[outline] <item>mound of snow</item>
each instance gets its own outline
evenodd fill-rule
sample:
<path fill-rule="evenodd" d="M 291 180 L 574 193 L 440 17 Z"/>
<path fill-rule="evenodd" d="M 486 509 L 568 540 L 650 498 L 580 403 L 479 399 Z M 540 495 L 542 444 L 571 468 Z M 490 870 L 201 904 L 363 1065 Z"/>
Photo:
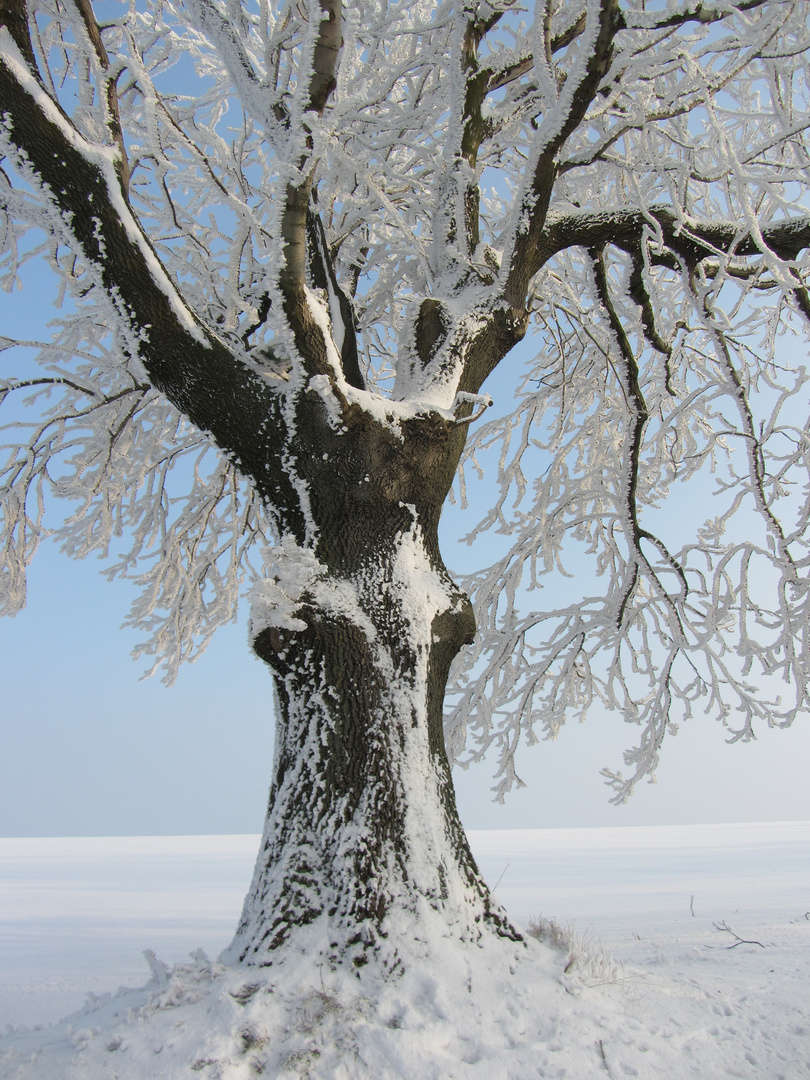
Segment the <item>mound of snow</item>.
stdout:
<path fill-rule="evenodd" d="M 8 1034 L 0 1043 L 0 1075 L 18 1080 L 170 1080 L 188 1079 L 192 1073 L 221 1080 L 247 1080 L 258 1075 L 276 1078 L 374 1078 L 378 1080 L 446 1080 L 453 1077 L 510 1078 L 605 1075 L 601 1048 L 627 1005 L 622 989 L 585 1000 L 577 976 L 565 973 L 566 957 L 560 950 L 529 940 L 526 946 L 492 940 L 481 948 L 430 942 L 430 957 L 396 977 L 384 977 L 366 967 L 358 974 L 315 967 L 304 958 L 273 969 L 227 966 L 209 960 L 201 950 L 170 970 L 150 953 L 151 981 L 141 990 L 121 990 L 115 996 L 91 997 L 83 1010 L 59 1024 L 39 1031 Z"/>
<path fill-rule="evenodd" d="M 396 977 L 385 977 L 368 966 L 359 973 L 321 968 L 304 956 L 273 969 L 222 965 L 197 950 L 189 961 L 169 969 L 148 952 L 152 977 L 144 988 L 90 999 L 83 1010 L 59 1024 L 32 1032 L 10 1032 L 0 1040 L 0 1075 L 5 1080 L 165 1080 L 250 1080 L 258 1076 L 280 1080 L 525 1080 L 548 1077 L 582 1080 L 631 1077 L 675 1079 L 726 1075 L 787 1080 L 810 1073 L 810 1026 L 802 1023 L 801 1003 L 788 995 L 807 987 L 807 926 L 794 928 L 803 938 L 727 954 L 734 985 L 716 981 L 718 952 L 704 952 L 712 977 L 701 982 L 697 957 L 646 942 L 640 950 L 655 949 L 646 969 L 618 969 L 585 949 L 595 963 L 581 963 L 570 949 L 582 940 L 560 938 L 553 927 L 545 942 L 509 943 L 490 940 L 479 949 L 447 941 L 424 943 L 422 959 Z M 774 1001 L 763 965 L 794 963 L 801 956 L 796 946 L 804 946 L 797 986 Z M 769 1007 L 780 1014 L 778 1029 L 763 1021 Z M 594 974 L 608 973 L 607 980 L 592 986 Z"/>

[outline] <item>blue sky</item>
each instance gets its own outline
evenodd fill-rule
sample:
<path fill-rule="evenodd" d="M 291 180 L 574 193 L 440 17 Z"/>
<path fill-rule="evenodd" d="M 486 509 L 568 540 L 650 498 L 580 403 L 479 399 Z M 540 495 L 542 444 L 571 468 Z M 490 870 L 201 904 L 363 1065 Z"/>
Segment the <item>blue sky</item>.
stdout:
<path fill-rule="evenodd" d="M 131 584 L 103 580 L 97 562 L 74 563 L 46 542 L 34 560 L 26 609 L 13 619 L 0 620 L 0 739 L 3 750 L 0 792 L 0 836 L 130 835 L 255 832 L 261 829 L 272 763 L 273 697 L 269 672 L 248 652 L 244 610 L 239 624 L 222 629 L 199 662 L 186 667 L 173 687 L 164 687 L 157 678 L 141 681 L 143 665 L 128 656 L 139 635 L 120 629 L 133 595 Z M 643 785 L 626 807 L 612 807 L 598 770 L 621 765 L 621 752 L 637 732 L 616 717 L 595 718 L 584 725 L 567 726 L 556 743 L 543 743 L 521 755 L 518 771 L 528 786 L 499 806 L 491 802 L 492 764 L 456 774 L 461 816 L 468 828 L 552 827 L 810 819 L 810 792 L 806 764 L 810 759 L 810 722 L 786 731 L 762 731 L 756 743 L 726 747 L 719 723 L 695 718 L 666 746 L 656 785 Z M 32 267 L 25 291 L 0 295 L 0 333 L 38 335 L 50 314 L 48 288 Z M 452 544 L 445 545 L 445 558 L 453 566 Z"/>
<path fill-rule="evenodd" d="M 270 675 L 250 654 L 243 623 L 223 629 L 197 664 L 186 666 L 174 687 L 164 687 L 157 678 L 140 681 L 142 665 L 128 658 L 138 634 L 119 628 L 129 606 L 130 585 L 104 581 L 93 562 L 76 563 L 47 548 L 39 553 L 32 572 L 28 607 L 16 617 L 0 622 L 0 676 L 3 685 L 0 742 L 4 750 L 0 795 L 0 836 L 237 833 L 260 831 L 271 770 L 273 706 Z M 709 721 L 686 724 L 666 748 L 656 785 L 643 785 L 626 807 L 612 807 L 598 772 L 603 765 L 616 765 L 635 732 L 615 717 L 565 728 L 556 743 L 543 743 L 524 753 L 519 771 L 528 785 L 499 807 L 490 801 L 491 765 L 456 776 L 462 819 L 471 828 L 523 828 L 766 820 L 810 819 L 810 786 L 806 779 L 810 756 L 810 725 L 763 733 L 755 744 L 725 746 L 719 724 Z"/>

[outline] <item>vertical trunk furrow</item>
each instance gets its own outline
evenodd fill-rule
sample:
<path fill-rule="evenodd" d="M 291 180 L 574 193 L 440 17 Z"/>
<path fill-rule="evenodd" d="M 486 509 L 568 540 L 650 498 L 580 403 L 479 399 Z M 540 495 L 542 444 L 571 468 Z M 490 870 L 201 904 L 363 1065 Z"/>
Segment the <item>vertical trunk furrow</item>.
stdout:
<path fill-rule="evenodd" d="M 375 957 L 390 969 L 401 963 L 415 939 L 437 932 L 473 942 L 487 932 L 519 937 L 490 895 L 476 867 L 457 814 L 441 729 L 441 705 L 450 661 L 475 628 L 471 608 L 430 553 L 417 524 L 393 536 L 385 559 L 378 544 L 374 558 L 348 579 L 322 584 L 315 573 L 291 621 L 288 611 L 277 626 L 264 608 L 264 622 L 253 643 L 256 651 L 273 669 L 278 686 L 279 710 L 275 774 L 264 837 L 241 923 L 227 956 L 249 963 L 272 964 L 278 947 L 305 933 L 312 949 L 312 933 L 325 962 L 347 957 L 358 966 Z"/>

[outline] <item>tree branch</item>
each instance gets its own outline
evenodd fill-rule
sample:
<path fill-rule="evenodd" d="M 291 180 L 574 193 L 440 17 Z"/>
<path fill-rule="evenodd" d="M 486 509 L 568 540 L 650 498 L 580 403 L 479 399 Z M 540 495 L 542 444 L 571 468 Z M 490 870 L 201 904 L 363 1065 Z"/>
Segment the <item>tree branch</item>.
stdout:
<path fill-rule="evenodd" d="M 534 55 L 529 53 L 504 69 L 487 69 L 489 78 L 487 86 L 487 94 L 493 93 L 529 73 L 534 68 Z M 586 27 L 586 17 L 584 13 L 564 31 L 547 41 L 547 59 L 564 49 L 580 36 Z"/>
<path fill-rule="evenodd" d="M 656 18 L 653 13 L 647 14 L 643 12 L 623 12 L 621 27 L 627 29 L 639 29 L 652 31 L 682 26 L 690 22 L 697 22 L 705 25 L 714 23 L 726 18 L 735 11 L 743 12 L 755 9 L 764 5 L 767 0 L 745 0 L 737 3 L 731 8 L 725 6 L 719 7 L 705 5 L 700 0 L 696 3 L 688 4 L 681 12 L 675 12 L 662 18 Z"/>
<path fill-rule="evenodd" d="M 96 20 L 89 0 L 73 0 L 83 22 L 99 64 L 103 72 L 104 93 L 107 109 L 107 125 L 114 143 L 118 149 L 118 161 L 116 166 L 124 196 L 128 201 L 129 169 L 120 117 L 116 81 L 108 76 L 109 60 L 101 35 L 100 29 Z"/>
<path fill-rule="evenodd" d="M 672 345 L 662 337 L 657 327 L 655 315 L 650 294 L 644 279 L 644 272 L 645 264 L 643 247 L 640 243 L 631 254 L 632 269 L 629 284 L 629 294 L 641 310 L 641 319 L 645 334 L 651 345 L 668 359 L 672 353 Z M 669 390 L 670 377 L 667 370 L 667 386 Z"/>
<path fill-rule="evenodd" d="M 540 253 L 553 186 L 556 178 L 559 151 L 583 119 L 609 68 L 613 57 L 613 45 L 621 14 L 617 0 L 600 0 L 599 15 L 594 40 L 580 77 L 570 75 L 563 93 L 567 96 L 567 106 L 561 96 L 560 103 L 566 108 L 561 118 L 555 115 L 540 125 L 536 139 L 539 151 L 529 186 L 516 208 L 515 221 L 516 232 L 504 288 L 504 297 L 514 309 L 525 305 L 529 283 L 542 262 L 537 260 Z"/>
<path fill-rule="evenodd" d="M 27 0 L 0 0 L 0 27 L 6 27 L 25 61 L 31 74 L 44 89 L 44 86 L 31 39 L 28 23 Z"/>
<path fill-rule="evenodd" d="M 0 26 L 0 98 L 10 139 L 25 155 L 25 166 L 35 171 L 53 204 L 54 221 L 63 233 L 68 228 L 75 246 L 112 299 L 135 355 L 145 368 L 151 383 L 199 428 L 209 432 L 222 450 L 238 463 L 242 474 L 252 477 L 260 495 L 300 515 L 298 497 L 281 468 L 283 425 L 278 397 L 271 383 L 240 362 L 187 307 L 127 204 L 116 167 L 117 148 L 91 145 L 69 122 L 26 67 L 8 29 Z M 267 470 L 268 460 L 275 458 L 278 467 Z"/>
<path fill-rule="evenodd" d="M 279 275 L 284 311 L 290 324 L 303 365 L 308 374 L 334 375 L 322 329 L 313 317 L 306 296 L 307 271 L 312 269 L 328 283 L 333 280 L 344 325 L 344 336 L 340 346 L 346 345 L 348 368 L 344 373 L 350 383 L 362 385 L 355 344 L 346 340 L 354 336 L 354 321 L 346 309 L 351 304 L 337 285 L 327 245 L 320 242 L 318 227 L 309 228 L 313 213 L 310 205 L 313 192 L 314 162 L 308 157 L 313 148 L 312 136 L 305 122 L 307 151 L 299 164 L 299 172 L 306 172 L 303 180 L 287 184 L 281 222 L 281 230 L 284 243 L 284 263 Z M 308 88 L 306 109 L 322 116 L 328 100 L 336 85 L 337 60 L 342 46 L 341 0 L 319 0 L 322 17 L 316 39 Z"/>
<path fill-rule="evenodd" d="M 726 253 L 733 245 L 735 257 L 755 256 L 762 253 L 753 236 L 735 222 L 682 220 L 668 206 L 652 206 L 645 210 L 635 209 L 560 215 L 549 220 L 545 231 L 535 249 L 534 273 L 560 251 L 573 247 L 596 248 L 608 242 L 632 255 L 647 232 L 655 239 L 657 231 L 663 244 L 653 248 L 650 253 L 650 263 L 678 270 L 674 252 L 692 267 L 706 258 Z M 769 249 L 784 260 L 794 260 L 799 252 L 810 245 L 810 215 L 777 222 L 762 227 L 761 234 Z"/>
<path fill-rule="evenodd" d="M 342 46 L 341 7 L 341 0 L 319 0 L 323 16 L 313 56 L 313 66 L 309 89 L 309 98 L 308 109 L 322 115 L 330 96 L 335 88 L 338 56 Z"/>
<path fill-rule="evenodd" d="M 357 337 L 353 305 L 338 283 L 321 216 L 310 209 L 307 225 L 307 237 L 309 253 L 309 269 L 312 282 L 315 287 L 323 290 L 328 298 L 336 345 L 339 349 L 343 371 L 347 382 L 358 389 L 365 389 L 365 382 L 360 370 L 357 343 Z"/>
<path fill-rule="evenodd" d="M 714 927 L 719 931 L 729 933 L 735 939 L 734 944 L 725 947 L 732 950 L 742 944 L 747 944 L 756 945 L 762 948 L 766 948 L 763 944 L 757 940 L 745 939 L 736 933 L 725 920 L 719 923 L 715 922 Z"/>
<path fill-rule="evenodd" d="M 604 247 L 590 251 L 598 298 L 606 314 L 619 351 L 620 371 L 619 379 L 628 415 L 629 432 L 625 439 L 624 488 L 626 507 L 625 526 L 630 554 L 630 573 L 617 613 L 617 629 L 624 629 L 624 613 L 637 581 L 640 562 L 644 561 L 640 548 L 642 532 L 639 521 L 636 495 L 637 491 L 642 441 L 649 414 L 640 384 L 638 364 L 631 345 L 611 298 L 604 258 Z"/>

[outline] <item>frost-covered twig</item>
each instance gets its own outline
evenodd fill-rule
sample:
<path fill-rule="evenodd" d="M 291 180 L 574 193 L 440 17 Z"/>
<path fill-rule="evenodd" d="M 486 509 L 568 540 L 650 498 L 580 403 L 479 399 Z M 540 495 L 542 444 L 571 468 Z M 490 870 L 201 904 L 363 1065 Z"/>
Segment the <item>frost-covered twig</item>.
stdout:
<path fill-rule="evenodd" d="M 715 928 L 719 931 L 729 933 L 735 940 L 733 944 L 725 947 L 729 949 L 733 949 L 742 944 L 747 944 L 756 945 L 763 948 L 765 947 L 762 943 L 756 940 L 744 939 L 739 935 L 724 921 L 718 923 L 714 923 Z"/>

